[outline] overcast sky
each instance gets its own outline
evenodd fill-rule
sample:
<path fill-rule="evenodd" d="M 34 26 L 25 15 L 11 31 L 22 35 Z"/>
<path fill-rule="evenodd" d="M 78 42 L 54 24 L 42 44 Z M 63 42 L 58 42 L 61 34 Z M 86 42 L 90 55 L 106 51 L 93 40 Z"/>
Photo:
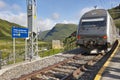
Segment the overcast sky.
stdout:
<path fill-rule="evenodd" d="M 37 0 L 37 27 L 39 27 L 39 31 L 40 30 L 42 31 L 51 29 L 56 23 L 73 23 L 78 24 L 80 18 L 83 13 L 92 9 L 97 5 L 98 8 L 108 9 L 112 7 L 117 6 L 119 3 L 120 5 L 120 0 Z M 26 16 L 27 12 L 26 7 L 26 0 L 0 0 L 0 18 L 3 19 L 8 20 L 8 21 L 16 23 L 21 25 L 26 26 L 27 22 Z"/>

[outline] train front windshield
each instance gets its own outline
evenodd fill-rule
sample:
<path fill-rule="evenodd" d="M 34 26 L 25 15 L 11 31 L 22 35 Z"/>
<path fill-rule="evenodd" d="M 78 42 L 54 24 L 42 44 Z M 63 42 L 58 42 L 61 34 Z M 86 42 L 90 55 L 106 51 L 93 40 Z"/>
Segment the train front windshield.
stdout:
<path fill-rule="evenodd" d="M 82 19 L 81 22 L 81 27 L 105 27 L 106 26 L 106 22 L 105 22 L 104 18 L 99 18 L 101 19 Z"/>

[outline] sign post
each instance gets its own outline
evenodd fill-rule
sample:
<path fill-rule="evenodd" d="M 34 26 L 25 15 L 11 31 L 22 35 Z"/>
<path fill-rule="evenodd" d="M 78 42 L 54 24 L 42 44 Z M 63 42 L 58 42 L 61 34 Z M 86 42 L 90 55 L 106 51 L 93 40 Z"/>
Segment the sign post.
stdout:
<path fill-rule="evenodd" d="M 13 38 L 13 51 L 14 63 L 16 62 L 16 58 L 15 55 L 16 57 L 15 48 L 15 38 Z"/>
<path fill-rule="evenodd" d="M 20 28 L 13 26 L 12 28 L 12 32 L 13 44 L 13 52 L 14 62 L 15 64 L 16 59 L 15 46 L 15 38 L 27 38 L 28 36 L 28 28 Z M 26 55 L 26 54 L 25 53 L 25 55 Z"/>

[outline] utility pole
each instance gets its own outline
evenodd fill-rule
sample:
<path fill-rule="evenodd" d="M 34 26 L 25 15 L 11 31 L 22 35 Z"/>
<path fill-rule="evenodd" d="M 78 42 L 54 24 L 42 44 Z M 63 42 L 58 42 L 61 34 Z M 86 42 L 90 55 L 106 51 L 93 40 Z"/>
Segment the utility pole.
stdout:
<path fill-rule="evenodd" d="M 30 60 L 34 58 L 38 53 L 38 35 L 36 23 L 36 0 L 26 0 L 27 2 L 27 24 L 29 32 L 29 37 L 26 42 L 27 42 L 27 47 L 26 45 L 27 50 L 26 48 L 27 52 L 26 50 L 27 54 L 27 55 Z"/>

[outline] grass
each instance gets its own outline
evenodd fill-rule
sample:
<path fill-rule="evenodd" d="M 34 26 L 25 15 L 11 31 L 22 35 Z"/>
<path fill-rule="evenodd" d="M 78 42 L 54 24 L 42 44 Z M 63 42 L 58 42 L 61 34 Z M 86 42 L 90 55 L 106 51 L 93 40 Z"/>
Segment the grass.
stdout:
<path fill-rule="evenodd" d="M 22 58 L 16 58 L 15 63 L 21 62 L 25 60 Z M 13 59 L 12 61 L 8 61 L 7 64 L 10 65 L 8 64 L 13 64 L 14 63 Z"/>
<path fill-rule="evenodd" d="M 43 51 L 39 52 L 39 56 L 42 57 L 44 57 L 54 55 L 59 53 L 63 50 L 59 49 L 49 49 L 51 50 Z"/>
<path fill-rule="evenodd" d="M 0 39 L 0 49 L 2 52 L 2 59 L 5 60 L 9 58 L 10 57 L 12 57 L 7 63 L 8 64 L 12 64 L 13 63 L 13 44 L 12 39 Z M 24 60 L 25 46 L 25 42 L 22 38 L 22 40 L 20 39 L 16 39 L 16 46 L 15 44 L 16 52 L 16 63 L 19 62 L 23 61 Z M 44 41 L 39 41 L 38 44 L 39 49 L 41 49 L 43 47 L 49 47 L 50 50 L 51 46 L 51 43 L 43 42 Z M 50 55 L 56 54 L 55 53 L 58 52 L 60 51 L 56 50 L 58 51 L 54 50 L 53 51 L 49 50 L 52 52 L 56 52 L 54 53 L 53 54 L 49 54 Z M 42 56 L 47 56 L 48 54 L 48 53 L 49 52 L 44 52 L 46 53 Z"/>
<path fill-rule="evenodd" d="M 114 20 L 116 27 L 118 27 L 120 30 L 120 19 L 115 19 L 117 20 Z"/>

